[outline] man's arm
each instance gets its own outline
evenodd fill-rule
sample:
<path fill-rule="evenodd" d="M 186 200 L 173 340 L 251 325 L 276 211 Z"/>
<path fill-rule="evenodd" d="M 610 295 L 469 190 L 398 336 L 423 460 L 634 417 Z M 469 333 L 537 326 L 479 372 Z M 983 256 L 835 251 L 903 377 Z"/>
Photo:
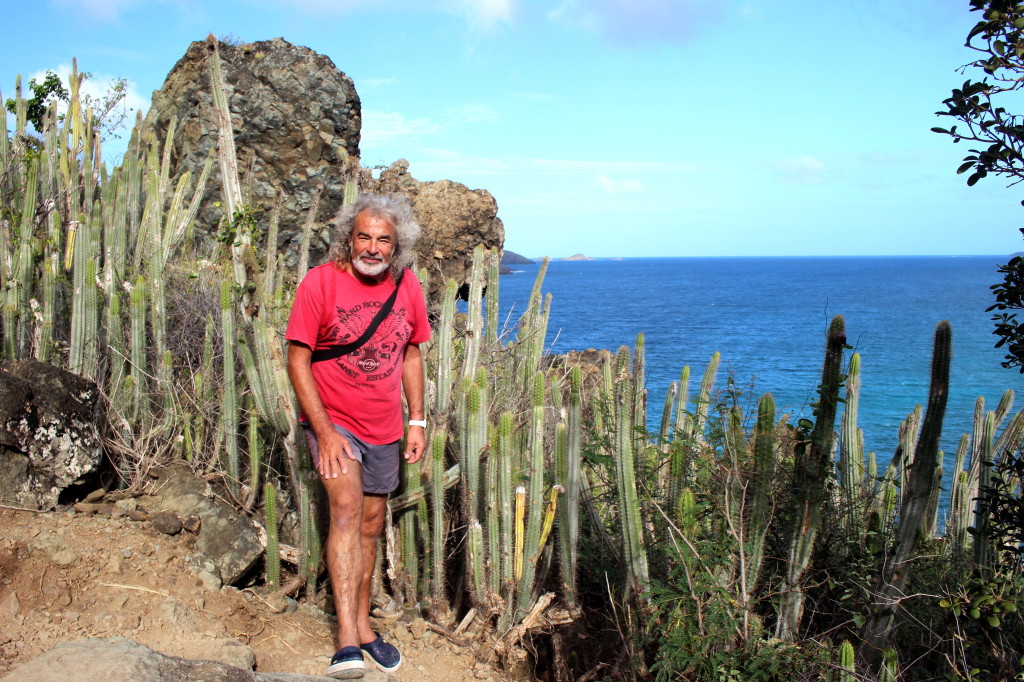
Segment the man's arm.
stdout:
<path fill-rule="evenodd" d="M 403 386 L 411 420 L 421 420 L 425 419 L 424 394 L 424 373 L 421 350 L 418 344 L 409 344 L 406 349 L 403 364 Z M 425 450 L 425 429 L 420 426 L 410 426 L 408 430 L 406 450 L 403 457 L 410 463 L 418 462 Z"/>
<path fill-rule="evenodd" d="M 287 365 L 289 377 L 300 405 L 316 436 L 319 454 L 318 471 L 323 478 L 337 478 L 339 474 L 344 475 L 348 473 L 346 458 L 355 460 L 349 442 L 336 431 L 322 403 L 311 369 L 312 349 L 301 343 L 292 340 L 289 345 Z"/>

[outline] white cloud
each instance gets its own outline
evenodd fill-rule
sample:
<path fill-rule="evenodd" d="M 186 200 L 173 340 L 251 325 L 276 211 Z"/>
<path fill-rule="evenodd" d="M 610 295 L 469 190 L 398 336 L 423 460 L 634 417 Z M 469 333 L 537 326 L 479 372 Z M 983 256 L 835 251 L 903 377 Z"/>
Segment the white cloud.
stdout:
<path fill-rule="evenodd" d="M 725 14 L 728 4 L 712 0 L 564 0 L 559 5 L 547 13 L 547 19 L 573 29 L 598 34 L 626 44 L 640 44 L 652 41 L 661 42 L 686 42 L 706 26 L 718 22 Z"/>
<path fill-rule="evenodd" d="M 134 5 L 138 4 L 139 0 L 55 0 L 55 4 L 59 7 L 71 9 L 83 13 L 93 20 L 105 22 L 114 22 L 118 20 L 121 11 Z"/>
<path fill-rule="evenodd" d="M 451 108 L 446 111 L 444 117 L 447 126 L 456 126 L 468 123 L 491 123 L 500 121 L 501 117 L 499 113 L 491 107 L 487 105 L 476 103 L 469 103 Z"/>
<path fill-rule="evenodd" d="M 645 187 L 642 182 L 638 180 L 629 179 L 617 181 L 604 174 L 599 174 L 596 178 L 597 182 L 606 193 L 612 195 L 641 192 Z"/>
<path fill-rule="evenodd" d="M 511 24 L 513 17 L 513 0 L 457 0 L 457 2 L 440 2 L 441 7 L 456 5 L 460 14 L 466 17 L 471 29 L 489 31 L 493 30 L 502 24 Z"/>
<path fill-rule="evenodd" d="M 396 78 L 364 78 L 359 81 L 358 85 L 360 90 L 378 90 L 397 85 L 401 82 Z"/>
<path fill-rule="evenodd" d="M 503 24 L 512 24 L 516 0 L 249 0 L 257 4 L 268 4 L 282 6 L 290 10 L 299 10 L 311 15 L 336 16 L 356 11 L 391 12 L 404 12 L 420 10 L 439 11 L 464 18 L 472 32 L 490 31 Z M 94 2 L 126 2 L 135 0 L 90 0 Z M 60 0 L 67 3 L 72 0 Z"/>
<path fill-rule="evenodd" d="M 818 160 L 809 156 L 800 156 L 780 160 L 774 166 L 775 171 L 786 181 L 796 184 L 816 184 L 824 181 L 827 170 L 826 166 Z"/>
<path fill-rule="evenodd" d="M 385 112 L 363 109 L 362 114 L 362 125 L 361 146 L 365 149 L 370 149 L 377 145 L 388 143 L 398 138 L 414 138 L 422 136 L 438 134 L 442 127 L 426 118 L 407 119 L 401 113 L 393 112 Z"/>
<path fill-rule="evenodd" d="M 470 175 L 515 174 L 583 174 L 596 177 L 602 175 L 608 178 L 624 175 L 686 173 L 695 171 L 696 167 L 680 164 L 644 161 L 580 160 L 550 159 L 523 157 L 490 157 L 474 156 L 451 150 L 431 147 L 420 149 L 421 157 L 416 160 L 413 171 L 420 170 L 425 177 L 457 177 Z M 640 180 L 609 181 L 618 192 L 633 192 L 642 190 L 644 186 Z"/>

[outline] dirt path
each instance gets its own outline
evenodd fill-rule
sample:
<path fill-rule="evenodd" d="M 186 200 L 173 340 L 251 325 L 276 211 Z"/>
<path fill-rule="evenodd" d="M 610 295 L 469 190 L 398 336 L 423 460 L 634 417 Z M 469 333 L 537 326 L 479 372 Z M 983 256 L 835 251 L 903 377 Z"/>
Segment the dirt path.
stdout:
<path fill-rule="evenodd" d="M 209 592 L 185 564 L 191 550 L 186 534 L 165 536 L 141 521 L 69 512 L 30 513 L 0 507 L 0 676 L 51 648 L 56 642 L 92 637 L 127 637 L 165 654 L 187 658 L 219 660 L 263 672 L 295 672 L 321 676 L 333 651 L 333 625 L 324 613 L 301 603 L 291 613 L 274 613 L 255 591 L 229 588 Z M 415 622 L 378 620 L 377 626 L 401 648 L 406 662 L 393 678 L 420 682 L 507 679 L 493 667 L 479 662 L 472 651 L 454 645 Z"/>

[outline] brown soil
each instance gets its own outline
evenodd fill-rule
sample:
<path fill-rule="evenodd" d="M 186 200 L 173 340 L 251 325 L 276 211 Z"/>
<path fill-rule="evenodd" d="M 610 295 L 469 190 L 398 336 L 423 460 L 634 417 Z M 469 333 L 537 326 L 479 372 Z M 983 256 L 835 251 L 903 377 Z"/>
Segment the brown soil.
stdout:
<path fill-rule="evenodd" d="M 70 512 L 34 513 L 0 507 L 0 677 L 62 641 L 94 637 L 128 637 L 164 654 L 187 658 L 223 660 L 238 665 L 232 658 L 249 654 L 238 642 L 248 645 L 255 653 L 255 670 L 265 672 L 295 672 L 321 676 L 334 650 L 334 626 L 327 615 L 305 603 L 292 613 L 274 613 L 265 601 L 266 593 L 230 588 L 209 592 L 185 565 L 185 556 L 192 552 L 187 533 L 165 536 L 145 522 Z M 401 648 L 405 661 L 393 678 L 418 682 L 509 679 L 490 665 L 480 662 L 474 650 L 459 647 L 438 634 L 404 620 L 378 620 L 376 626 Z"/>

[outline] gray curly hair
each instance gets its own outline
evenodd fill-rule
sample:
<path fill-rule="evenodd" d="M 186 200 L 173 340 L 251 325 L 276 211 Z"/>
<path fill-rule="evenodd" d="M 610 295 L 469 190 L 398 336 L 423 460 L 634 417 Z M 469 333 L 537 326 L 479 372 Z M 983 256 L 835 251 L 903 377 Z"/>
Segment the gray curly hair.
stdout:
<path fill-rule="evenodd" d="M 413 215 L 411 207 L 405 197 L 399 194 L 380 195 L 376 194 L 360 194 L 354 203 L 341 208 L 336 216 L 334 238 L 327 254 L 327 258 L 343 265 L 351 261 L 350 239 L 356 217 L 365 210 L 372 216 L 386 220 L 394 226 L 397 239 L 392 255 L 390 270 L 392 276 L 397 278 L 404 268 L 412 262 L 413 248 L 421 230 Z"/>

